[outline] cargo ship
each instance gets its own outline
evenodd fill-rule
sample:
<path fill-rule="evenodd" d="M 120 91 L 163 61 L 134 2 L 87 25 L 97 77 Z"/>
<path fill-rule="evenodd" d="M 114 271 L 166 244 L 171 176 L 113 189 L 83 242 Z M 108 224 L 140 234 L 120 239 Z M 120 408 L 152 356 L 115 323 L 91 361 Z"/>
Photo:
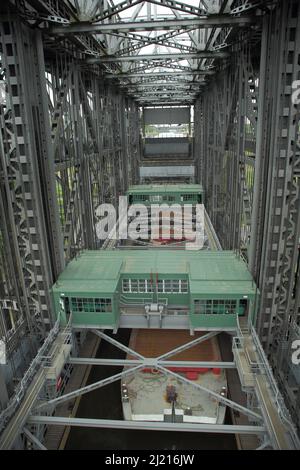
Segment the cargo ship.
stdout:
<path fill-rule="evenodd" d="M 178 374 L 179 378 L 154 368 L 145 368 L 121 380 L 121 394 L 124 419 L 136 421 L 154 421 L 220 424 L 224 423 L 226 406 L 214 397 L 207 393 L 180 379 L 182 377 L 224 396 L 226 396 L 227 388 L 225 371 L 215 367 L 188 367 L 176 364 L 176 367 L 165 367 L 169 370 Z M 133 350 L 148 358 L 158 357 L 203 335 L 205 332 L 197 332 L 192 337 L 188 330 L 170 330 L 134 329 L 131 335 L 129 347 Z M 181 352 L 173 355 L 165 360 L 176 361 L 194 361 L 217 362 L 221 360 L 216 336 Z M 135 359 L 128 354 L 127 359 Z"/>

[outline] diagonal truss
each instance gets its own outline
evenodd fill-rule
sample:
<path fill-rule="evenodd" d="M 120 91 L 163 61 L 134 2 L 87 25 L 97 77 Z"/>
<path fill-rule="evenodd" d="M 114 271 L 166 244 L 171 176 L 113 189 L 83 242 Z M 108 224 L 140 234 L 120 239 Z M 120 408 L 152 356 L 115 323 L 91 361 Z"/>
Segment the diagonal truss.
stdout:
<path fill-rule="evenodd" d="M 256 1 L 254 6 L 246 1 L 237 3 L 233 0 L 225 0 L 218 2 L 205 0 L 182 2 L 175 0 L 109 0 L 111 2 L 75 0 L 73 5 L 77 11 L 73 18 L 68 17 L 68 13 L 61 14 L 61 21 L 50 21 L 50 28 L 45 28 L 46 35 L 64 38 L 73 41 L 80 40 L 85 47 L 82 59 L 87 67 L 99 68 L 104 78 L 122 80 L 127 73 L 128 84 L 134 87 L 135 77 L 129 74 L 146 72 L 162 74 L 168 68 L 168 77 L 175 76 L 174 84 L 181 78 L 177 71 L 189 72 L 198 70 L 206 78 L 224 66 L 230 57 L 229 48 L 233 38 L 239 37 L 240 31 L 253 32 L 260 22 L 255 10 L 265 2 Z M 199 93 L 189 96 L 193 102 Z M 145 95 L 143 102 L 153 102 Z M 159 81 L 160 77 L 158 74 L 152 85 Z M 178 97 L 184 103 L 186 96 Z"/>
<path fill-rule="evenodd" d="M 131 355 L 136 357 L 136 359 L 124 361 L 124 365 L 133 366 L 131 369 L 125 369 L 119 373 L 56 398 L 43 402 L 36 406 L 34 411 L 41 411 L 52 407 L 76 397 L 102 387 L 123 378 L 124 376 L 133 374 L 141 370 L 146 367 L 152 367 L 156 368 L 164 373 L 171 374 L 179 380 L 197 388 L 201 391 L 206 393 L 212 396 L 225 405 L 233 408 L 257 421 L 261 421 L 262 417 L 258 414 L 224 397 L 224 396 L 191 381 L 165 368 L 172 364 L 172 361 L 166 361 L 167 358 L 207 340 L 219 333 L 217 332 L 210 332 L 175 349 L 157 358 L 147 358 L 116 340 L 99 330 L 92 330 L 93 332 L 119 349 L 126 352 Z M 106 365 L 104 360 L 96 361 L 98 365 Z M 226 367 L 232 367 L 232 363 L 224 363 Z M 180 363 L 186 366 L 186 362 L 176 361 L 177 365 Z M 118 360 L 114 362 L 123 364 L 123 361 Z M 76 357 L 72 360 L 76 363 Z M 111 363 L 111 358 L 107 363 Z"/>
<path fill-rule="evenodd" d="M 149 0 L 150 3 L 158 5 L 165 7 L 176 9 L 185 13 L 194 15 L 199 16 L 203 16 L 207 11 L 207 6 L 205 9 L 201 8 L 194 7 L 194 6 L 179 2 L 176 0 Z M 118 4 L 111 6 L 101 13 L 96 14 L 92 19 L 92 22 L 99 22 L 111 17 L 124 11 L 128 9 L 138 5 L 144 1 L 142 0 L 126 0 Z"/>

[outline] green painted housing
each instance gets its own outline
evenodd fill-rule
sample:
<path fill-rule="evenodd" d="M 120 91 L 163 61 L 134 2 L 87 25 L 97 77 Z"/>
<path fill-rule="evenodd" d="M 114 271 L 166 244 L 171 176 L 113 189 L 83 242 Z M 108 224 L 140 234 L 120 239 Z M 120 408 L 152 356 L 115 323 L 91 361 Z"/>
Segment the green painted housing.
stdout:
<path fill-rule="evenodd" d="M 203 187 L 198 184 L 169 184 L 161 185 L 138 185 L 130 186 L 126 194 L 128 195 L 129 204 L 142 204 L 146 205 L 153 204 L 179 204 L 181 205 L 191 203 L 189 204 L 203 203 Z"/>
<path fill-rule="evenodd" d="M 66 323 L 71 312 L 73 325 L 82 326 L 112 327 L 117 326 L 121 310 L 130 305 L 139 307 L 142 314 L 146 303 L 164 303 L 170 314 L 173 309 L 182 309 L 182 314 L 188 315 L 190 328 L 221 327 L 236 327 L 237 315 L 250 315 L 254 322 L 257 289 L 244 261 L 232 251 L 194 251 L 150 250 L 116 250 L 84 251 L 76 258 L 69 263 L 52 288 L 56 317 L 60 314 L 62 323 Z"/>

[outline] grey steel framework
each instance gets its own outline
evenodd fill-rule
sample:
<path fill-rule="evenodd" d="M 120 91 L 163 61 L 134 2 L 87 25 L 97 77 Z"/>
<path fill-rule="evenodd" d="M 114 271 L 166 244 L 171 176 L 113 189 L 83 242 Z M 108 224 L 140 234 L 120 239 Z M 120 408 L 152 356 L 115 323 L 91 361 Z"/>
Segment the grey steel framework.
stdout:
<path fill-rule="evenodd" d="M 70 325 L 63 331 L 59 331 L 58 322 L 47 338 L 45 345 L 41 350 L 18 391 L 17 399 L 10 401 L 9 406 L 0 416 L 0 449 L 18 448 L 23 439 L 25 448 L 33 445 L 39 449 L 46 449 L 42 441 L 45 433 L 45 426 L 54 425 L 130 429 L 145 429 L 190 432 L 202 432 L 248 434 L 255 434 L 263 446 L 276 449 L 300 449 L 300 441 L 279 392 L 256 334 L 243 326 L 239 328 L 233 344 L 234 362 L 220 362 L 216 365 L 223 368 L 237 368 L 243 391 L 247 394 L 247 408 L 230 399 L 222 392 L 216 392 L 169 370 L 170 366 L 184 367 L 189 366 L 199 367 L 205 365 L 212 368 L 216 363 L 210 362 L 172 361 L 172 356 L 203 342 L 218 334 L 218 332 L 210 332 L 170 351 L 156 358 L 147 358 L 97 329 L 93 333 L 134 357 L 134 359 L 107 360 L 73 357 L 69 357 L 72 346 L 72 335 Z M 60 416 L 62 409 L 57 407 L 76 398 L 115 382 L 149 367 L 155 368 L 161 373 L 174 378 L 212 397 L 220 403 L 237 411 L 247 418 L 243 425 L 218 425 L 175 423 L 153 423 L 106 419 L 102 420 Z M 117 365 L 127 366 L 121 372 L 98 381 L 65 393 L 62 388 L 58 397 L 55 388 L 55 377 L 59 375 L 64 363 L 74 364 Z M 244 360 L 249 355 L 250 361 Z"/>
<path fill-rule="evenodd" d="M 296 366 L 292 364 L 292 341 L 299 339 L 300 309 L 299 244 L 300 234 L 300 165 L 299 142 L 299 104 L 292 102 L 293 82 L 299 80 L 300 26 L 300 4 L 296 1 L 278 2 L 277 8 L 263 20 L 260 62 L 248 42 L 232 56 L 232 64 L 217 76 L 195 103 L 195 160 L 207 197 L 206 202 L 207 210 L 224 248 L 241 249 L 249 259 L 249 267 L 261 291 L 257 330 L 273 367 L 278 381 L 295 420 L 300 426 L 300 376 Z"/>
<path fill-rule="evenodd" d="M 153 106 L 194 106 L 194 133 L 190 143 L 196 172 L 195 181 L 203 184 L 206 197 L 206 208 L 223 247 L 241 251 L 247 260 L 260 291 L 260 302 L 256 328 L 295 423 L 300 427 L 299 367 L 291 362 L 293 340 L 300 339 L 300 280 L 299 257 L 300 219 L 299 89 L 300 67 L 300 3 L 296 0 L 202 0 L 183 3 L 176 0 L 42 0 L 9 0 L 0 4 L 0 338 L 6 343 L 7 366 L 0 365 L 0 409 L 4 409 L 14 390 L 14 381 L 20 379 L 54 323 L 49 289 L 66 263 L 82 249 L 100 247 L 95 233 L 96 207 L 103 202 L 115 202 L 128 186 L 138 182 L 140 164 L 143 151 L 140 133 L 144 110 Z M 27 427 L 26 434 L 33 446 L 41 447 L 35 435 Z M 168 156 L 161 161 L 152 157 L 151 162 L 167 165 Z M 178 163 L 178 157 L 168 161 Z"/>

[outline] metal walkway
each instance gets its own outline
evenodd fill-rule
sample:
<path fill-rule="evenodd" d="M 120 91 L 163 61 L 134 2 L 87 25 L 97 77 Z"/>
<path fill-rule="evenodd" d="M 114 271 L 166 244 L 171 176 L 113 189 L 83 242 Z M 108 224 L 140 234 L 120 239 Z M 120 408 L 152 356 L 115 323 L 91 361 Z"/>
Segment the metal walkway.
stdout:
<path fill-rule="evenodd" d="M 265 439 L 264 446 L 279 450 L 287 450 L 293 448 L 300 449 L 300 442 L 295 427 L 287 410 L 274 378 L 270 367 L 254 328 L 246 323 L 245 318 L 239 321 L 238 336 L 233 339 L 233 353 L 242 388 L 246 393 L 254 395 L 256 399 L 256 408 L 261 411 L 266 428 L 268 432 L 269 439 Z"/>

